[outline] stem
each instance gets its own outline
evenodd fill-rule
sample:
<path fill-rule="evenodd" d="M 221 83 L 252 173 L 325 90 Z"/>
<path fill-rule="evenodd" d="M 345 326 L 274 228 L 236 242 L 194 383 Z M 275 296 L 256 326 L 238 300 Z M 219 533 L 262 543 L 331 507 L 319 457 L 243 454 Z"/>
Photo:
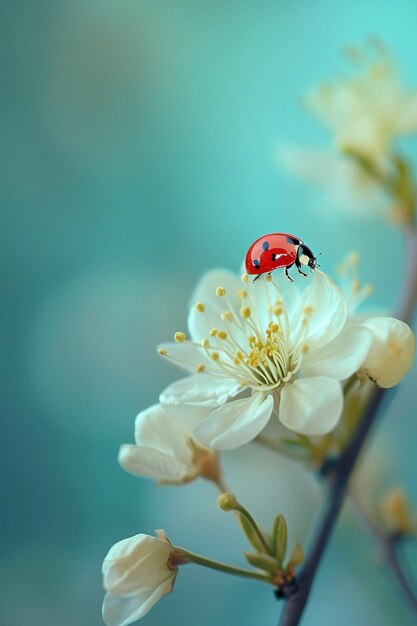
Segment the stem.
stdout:
<path fill-rule="evenodd" d="M 325 476 L 328 482 L 328 500 L 318 532 L 298 578 L 299 590 L 286 601 L 281 615 L 280 626 L 296 626 L 300 623 L 311 589 L 317 570 L 328 544 L 346 494 L 348 483 L 357 459 L 368 436 L 373 426 L 385 396 L 393 396 L 387 390 L 376 388 L 371 397 L 355 433 L 337 462 L 328 466 Z M 411 226 L 406 233 L 406 275 L 401 304 L 396 317 L 410 323 L 417 297 L 417 229 Z"/>
<path fill-rule="evenodd" d="M 225 573 L 242 577 L 249 578 L 272 584 L 271 578 L 266 575 L 232 566 L 216 561 L 209 559 L 188 551 L 182 548 L 178 548 L 182 555 L 188 557 L 191 562 L 214 570 L 221 571 Z"/>
<path fill-rule="evenodd" d="M 401 541 L 404 539 L 404 535 L 392 534 L 385 533 L 375 522 L 364 508 L 355 494 L 350 490 L 351 499 L 356 509 L 369 531 L 374 537 L 378 543 L 382 554 L 383 560 L 390 569 L 408 602 L 411 609 L 417 616 L 417 595 L 413 587 L 410 582 L 410 574 L 406 574 L 403 567 L 398 553 Z"/>

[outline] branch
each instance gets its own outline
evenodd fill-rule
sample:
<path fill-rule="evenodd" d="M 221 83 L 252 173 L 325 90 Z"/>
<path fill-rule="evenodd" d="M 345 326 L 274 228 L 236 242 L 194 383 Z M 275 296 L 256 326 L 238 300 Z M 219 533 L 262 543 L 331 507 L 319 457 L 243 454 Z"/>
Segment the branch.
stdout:
<path fill-rule="evenodd" d="M 376 388 L 371 396 L 362 418 L 355 433 L 338 460 L 326 467 L 325 476 L 328 482 L 328 499 L 326 509 L 315 539 L 298 578 L 299 587 L 298 591 L 286 600 L 281 616 L 279 626 L 296 626 L 300 623 L 311 589 L 317 570 L 330 539 L 346 494 L 348 484 L 357 459 L 374 424 L 384 399 L 393 395 L 391 390 Z M 404 283 L 401 305 L 397 314 L 398 318 L 410 324 L 417 297 L 417 229 L 410 227 L 406 233 L 405 242 L 407 251 L 406 258 L 406 277 Z"/>

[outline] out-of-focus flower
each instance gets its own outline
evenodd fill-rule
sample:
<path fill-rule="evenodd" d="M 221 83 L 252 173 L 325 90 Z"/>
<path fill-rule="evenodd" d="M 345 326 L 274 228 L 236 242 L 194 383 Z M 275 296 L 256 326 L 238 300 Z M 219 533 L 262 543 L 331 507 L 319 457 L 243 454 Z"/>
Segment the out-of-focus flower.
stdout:
<path fill-rule="evenodd" d="M 244 288 L 237 277 L 226 271 L 219 270 L 207 273 L 198 284 L 194 297 L 197 302 L 191 309 L 188 321 L 191 340 L 186 340 L 184 333 L 176 333 L 176 343 L 160 345 L 159 353 L 185 369 L 199 373 L 175 383 L 160 398 L 166 410 L 173 406 L 177 409 L 192 402 L 190 408 L 201 409 L 202 405 L 219 404 L 203 419 L 197 414 L 188 416 L 197 438 L 211 447 L 222 449 L 235 448 L 251 441 L 265 426 L 273 412 L 288 429 L 308 435 L 321 435 L 333 429 L 340 417 L 343 406 L 343 395 L 340 381 L 355 373 L 363 363 L 370 349 L 371 333 L 361 325 L 347 324 L 347 307 L 341 291 L 327 275 L 316 269 L 310 283 L 302 290 L 284 280 L 280 287 L 271 277 L 252 284 L 243 274 Z"/>
<path fill-rule="evenodd" d="M 411 369 L 415 352 L 415 335 L 406 323 L 391 317 L 375 317 L 365 321 L 363 325 L 372 332 L 372 342 L 371 349 L 358 376 L 368 377 L 381 387 L 387 388 L 395 386 Z"/>
<path fill-rule="evenodd" d="M 195 441 L 191 436 L 190 431 L 186 432 L 175 420 L 170 418 L 162 405 L 156 404 L 138 414 L 135 423 L 135 437 L 136 445 L 130 444 L 122 445 L 119 452 L 119 461 L 123 468 L 133 474 L 152 478 L 161 483 L 170 484 L 183 484 L 191 481 L 200 476 L 215 482 L 219 480 L 221 473 L 216 453 Z M 186 407 L 184 411 L 191 410 Z"/>
<path fill-rule="evenodd" d="M 104 586 L 107 592 L 103 604 L 103 618 L 107 626 L 126 626 L 144 616 L 162 596 L 171 592 L 175 580 L 177 568 L 172 563 L 173 547 L 166 537 L 164 531 L 156 531 L 158 536 L 154 537 L 144 534 L 139 534 L 116 543 L 110 550 L 104 560 L 102 569 Z"/>
<path fill-rule="evenodd" d="M 401 487 L 394 487 L 384 494 L 379 501 L 379 512 L 383 525 L 389 533 L 411 535 L 416 533 L 416 521 L 415 516 L 411 510 L 408 500 L 404 491 Z"/>
<path fill-rule="evenodd" d="M 392 142 L 397 136 L 417 132 L 417 90 L 409 91 L 402 86 L 395 68 L 386 51 L 380 45 L 367 49 L 362 53 L 353 49 L 355 65 L 361 71 L 353 77 L 346 77 L 330 83 L 320 85 L 311 91 L 306 100 L 309 109 L 332 130 L 336 147 L 341 150 L 351 150 L 377 161 L 389 153 Z"/>

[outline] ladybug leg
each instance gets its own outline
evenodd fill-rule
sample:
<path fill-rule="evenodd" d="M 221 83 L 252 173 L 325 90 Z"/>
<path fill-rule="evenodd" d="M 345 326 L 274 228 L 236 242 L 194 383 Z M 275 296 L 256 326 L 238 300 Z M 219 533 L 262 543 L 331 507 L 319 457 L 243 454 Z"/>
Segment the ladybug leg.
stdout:
<path fill-rule="evenodd" d="M 297 264 L 297 269 L 298 273 L 304 276 L 305 277 L 309 276 L 306 273 L 302 272 L 299 266 Z"/>
<path fill-rule="evenodd" d="M 256 275 L 254 279 L 253 278 L 253 283 L 263 275 L 261 274 L 257 274 L 259 275 Z"/>
<path fill-rule="evenodd" d="M 288 271 L 289 268 L 293 266 L 291 264 L 289 267 L 285 267 L 285 274 L 287 278 L 288 278 L 290 282 L 294 282 L 294 280 L 289 276 Z"/>

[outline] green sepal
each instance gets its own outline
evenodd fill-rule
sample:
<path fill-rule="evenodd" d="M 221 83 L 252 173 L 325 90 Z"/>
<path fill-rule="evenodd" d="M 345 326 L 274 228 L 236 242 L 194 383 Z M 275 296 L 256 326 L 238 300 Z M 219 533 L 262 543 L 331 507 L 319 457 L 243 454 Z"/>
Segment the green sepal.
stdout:
<path fill-rule="evenodd" d="M 272 553 L 276 558 L 280 566 L 281 566 L 284 560 L 286 552 L 287 546 L 287 524 L 285 519 L 282 514 L 278 514 L 274 521 L 272 532 Z"/>
<path fill-rule="evenodd" d="M 273 557 L 269 555 L 263 554 L 256 554 L 247 552 L 243 552 L 244 555 L 249 564 L 257 569 L 274 574 L 279 571 L 280 567 L 278 561 Z"/>
<path fill-rule="evenodd" d="M 239 516 L 239 521 L 243 531 L 247 539 L 252 546 L 257 552 L 265 554 L 265 549 L 257 534 L 250 523 L 245 516 L 239 513 L 238 518 Z"/>

